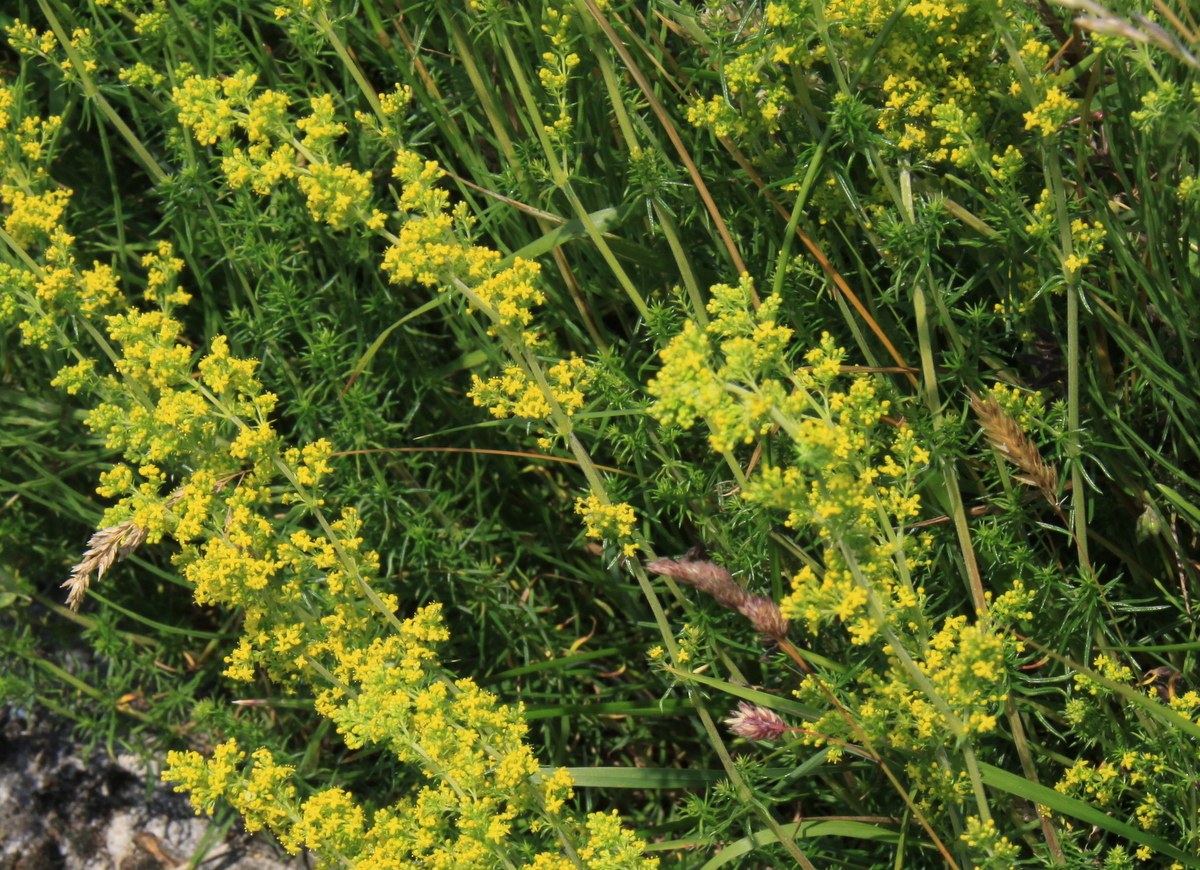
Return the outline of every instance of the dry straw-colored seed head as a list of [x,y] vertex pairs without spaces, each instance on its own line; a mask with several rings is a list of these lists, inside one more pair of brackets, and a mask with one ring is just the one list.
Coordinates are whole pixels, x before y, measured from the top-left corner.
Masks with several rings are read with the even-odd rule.
[[[60,587],[68,590],[67,605],[73,610],[78,610],[91,583],[91,577],[94,572],[97,583],[114,562],[124,561],[147,538],[147,530],[130,519],[121,523],[96,531],[89,540],[88,548],[80,562],[72,568],[71,575]],[[180,486],[166,499],[164,506],[169,509],[181,501],[188,490],[188,486]]]
[[90,585],[93,572],[97,582],[114,563],[126,559],[146,538],[146,530],[130,520],[100,530],[92,534],[82,560],[72,568],[70,577],[61,586],[69,590],[67,605],[73,610],[78,610]]
[[1009,462],[1022,471],[1023,475],[1014,475],[1016,480],[1039,489],[1050,504],[1057,507],[1059,502],[1058,492],[1059,482],[1056,469],[1042,460],[1037,448],[1021,428],[1017,421],[1004,411],[994,395],[989,394],[986,399],[982,399],[973,392],[969,392],[972,408],[976,414],[990,444]]

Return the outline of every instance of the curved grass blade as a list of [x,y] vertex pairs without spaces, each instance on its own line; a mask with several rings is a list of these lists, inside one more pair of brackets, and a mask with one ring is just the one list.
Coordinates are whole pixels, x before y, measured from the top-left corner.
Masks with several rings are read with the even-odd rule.
[[362,372],[393,331],[410,320],[443,304],[450,298],[449,294],[439,294],[437,297],[413,310],[395,322],[382,332],[368,348],[355,365],[347,382],[340,395],[344,396],[356,379]]
[[[581,219],[574,217],[500,261],[497,268],[506,268],[517,257],[528,260],[535,259],[562,244],[588,235],[587,227]],[[618,209],[609,207],[591,213],[587,216],[598,232],[605,232],[620,223]]]
[[[869,823],[848,820],[826,821],[812,820],[784,825],[784,830],[791,832],[795,838],[801,839],[825,836],[833,836],[887,843],[899,843],[900,834]],[[713,870],[743,856],[757,848],[776,842],[777,838],[773,832],[762,830],[729,844],[702,866],[700,870]],[[670,848],[670,844],[659,844],[657,848]]]
[[670,667],[663,668],[683,679],[698,682],[717,689],[727,694],[767,708],[789,713],[811,720],[820,718],[821,713],[814,708],[764,692],[700,674],[686,673]]
[[691,713],[695,708],[689,701],[679,700],[666,700],[662,702],[649,705],[643,702],[622,701],[576,704],[563,704],[543,707],[525,708],[524,719],[531,720],[581,714],[633,716],[670,716]]
[[186,629],[157,622],[119,605],[99,594],[93,588],[88,590],[88,596],[126,616],[161,632],[199,638],[218,640],[238,639],[241,635],[228,633],[216,633],[190,629]]

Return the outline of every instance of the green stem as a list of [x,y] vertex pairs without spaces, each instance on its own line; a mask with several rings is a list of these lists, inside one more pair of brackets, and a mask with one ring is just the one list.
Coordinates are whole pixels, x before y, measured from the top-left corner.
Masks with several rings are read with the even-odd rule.
[[[1054,147],[1057,143],[1057,135],[1042,143],[1047,182],[1055,203],[1060,245],[1057,253],[1063,262],[1067,296],[1068,430],[1066,450],[1072,461],[1072,512],[1075,538],[1084,572],[1092,574],[1087,547],[1087,490],[1081,464],[1080,423],[1080,359],[1079,278],[1078,269],[1066,269],[1066,262],[1073,257],[1073,241],[1065,187],[1058,150]],[[1036,108],[1039,97],[1014,40],[995,13],[993,18],[1024,91],[1028,95],[1031,107]]]
[[839,541],[838,545],[857,585],[868,593],[868,607],[891,651],[909,677],[936,708],[959,745],[964,759],[981,820],[986,822],[991,816],[981,776],[965,724],[913,659],[889,625],[879,597],[864,576],[853,552],[844,541]]
[[1091,573],[1087,534],[1087,488],[1082,468],[1080,435],[1081,429],[1080,348],[1080,285],[1078,268],[1067,268],[1066,263],[1073,260],[1073,239],[1064,183],[1058,151],[1053,146],[1057,137],[1053,137],[1049,146],[1044,146],[1052,193],[1055,200],[1066,286],[1067,306],[1067,367],[1068,436],[1066,440],[1067,455],[1071,458],[1073,525],[1081,562],[1087,572]]
[[570,184],[565,182],[560,186],[575,211],[577,217],[583,224],[588,235],[645,322],[650,319],[650,312],[642,296],[591,219],[586,209],[576,196]]
[[104,114],[132,147],[135,153],[157,184],[163,181],[169,176],[158,164],[133,132],[100,92],[88,74],[84,60],[75,47],[71,45],[70,39],[54,14],[47,0],[38,0],[39,5],[62,47],[66,53],[74,71],[79,77],[85,96],[94,101]]
[[657,198],[651,197],[650,203],[681,273],[691,306],[693,318],[702,330],[706,330],[709,322],[705,303],[691,263],[681,243],[677,226],[669,209],[659,202]]
[[387,121],[382,110],[379,99],[373,87],[366,79],[358,65],[350,55],[346,48],[336,33],[323,8],[318,12],[314,23],[330,43],[366,98],[376,116],[383,122]]
[[[777,260],[772,290],[777,294],[781,291],[792,244],[801,215],[819,171],[833,133],[833,124],[827,124],[810,162],[793,208]],[[834,63],[834,69],[844,92],[851,96],[870,69],[879,51],[899,20],[911,0],[901,0],[895,6],[861,62],[858,69],[847,84],[844,80],[840,65]],[[841,55],[832,50],[821,4],[814,1],[813,7],[818,29],[826,43],[828,56],[835,59]]]
[[312,667],[315,671],[332,685],[338,688],[352,698],[358,697],[358,692],[340,680],[311,655],[305,652],[303,656],[307,664]]

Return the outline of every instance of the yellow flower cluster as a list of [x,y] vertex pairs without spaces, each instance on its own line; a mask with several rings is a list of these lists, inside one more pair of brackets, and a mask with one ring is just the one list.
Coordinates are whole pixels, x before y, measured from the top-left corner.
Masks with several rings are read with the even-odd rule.
[[585,535],[593,538],[614,540],[621,543],[624,555],[631,556],[635,553],[639,545],[631,540],[636,522],[636,513],[630,505],[624,503],[606,504],[594,493],[585,498],[576,499],[575,512],[583,516],[586,528]]
[[[488,332],[494,333],[498,328],[525,330],[532,321],[532,307],[545,301],[545,296],[534,283],[541,270],[537,263],[517,257],[505,268],[500,268],[500,253],[471,243],[469,234],[474,223],[462,202],[448,214],[448,194],[434,185],[445,173],[434,161],[423,161],[414,152],[402,150],[397,153],[393,176],[403,183],[400,207],[406,218],[399,236],[384,254],[383,268],[393,283],[414,281],[443,290],[455,286],[465,289],[472,304],[486,306],[493,323]],[[524,331],[522,338],[531,342],[536,336]]]
[[155,251],[142,257],[142,265],[147,271],[147,285],[144,294],[145,300],[155,304],[167,311],[174,305],[186,305],[192,297],[184,291],[182,285],[170,286],[186,265],[182,258],[174,257],[173,245],[160,241]]
[[798,42],[779,38],[782,28],[795,20],[795,10],[769,3],[764,17],[769,27],[766,33],[755,33],[756,28],[747,28],[747,35],[756,37],[747,43],[747,49],[726,63],[723,70],[725,88],[733,102],[727,101],[723,94],[707,99],[701,98],[687,108],[689,123],[710,128],[718,136],[742,137],[752,132],[774,133],[779,129],[784,111],[797,103],[786,78],[782,73],[782,67],[791,65],[797,49],[804,50]]
[[[887,146],[931,161],[991,165],[993,143],[984,129],[984,120],[995,111],[997,93],[1018,97],[1014,68],[997,60],[996,15],[1026,40],[1021,54],[1037,86],[1052,89],[1061,82],[1042,68],[1050,47],[1034,37],[1038,20],[1016,5],[994,0],[923,0],[910,3],[874,59],[872,76],[880,99],[871,109],[875,127]],[[689,122],[735,138],[773,134],[787,123],[801,124],[819,68],[826,63],[827,44],[818,38],[805,0],[773,0],[766,5],[760,22],[745,22],[733,55],[723,61],[723,94],[699,99],[687,109]],[[829,0],[823,13],[842,62],[854,69],[874,47],[874,41],[896,6],[886,0]],[[1009,177],[1022,160],[1017,151],[1004,150],[1002,177]],[[1036,114],[1048,124],[1058,105],[1049,103]]]
[[[1002,633],[978,624],[969,624],[965,615],[946,619],[941,630],[928,637],[925,654],[913,659],[968,734],[986,734],[996,729],[998,715],[1007,699],[1007,654],[1021,652],[1021,644]],[[856,722],[862,730],[890,746],[908,752],[925,752],[943,744],[949,725],[934,700],[908,677],[890,647],[884,647],[889,666],[883,673],[868,669],[858,678],[854,693]],[[1004,615],[1024,611],[1033,595],[1018,584],[999,598],[995,612]],[[829,711],[813,727],[813,732],[849,740],[854,737],[839,711]],[[802,683],[796,696],[817,705],[823,704],[823,691],[811,676]],[[892,610],[890,622],[897,625],[906,617],[915,620],[920,618],[915,599]],[[867,599],[862,587],[853,587],[854,600],[845,605],[843,612],[848,614]],[[805,742],[820,745],[822,738],[807,736]],[[866,632],[861,631],[853,637],[858,642]],[[917,622],[909,622],[910,631]]]
[[[347,129],[335,116],[334,100],[328,94],[310,98],[311,113],[295,122],[302,139],[293,134],[288,120],[289,98],[270,89],[255,95],[256,75],[241,71],[223,80],[191,76],[173,91],[180,121],[201,144],[211,145],[231,138],[239,130],[246,136],[247,148],[233,146],[221,161],[231,187],[249,186],[264,196],[284,179],[296,179],[314,219],[341,230],[360,225],[368,230],[383,230],[387,216],[370,205],[372,191],[369,174],[333,160],[334,145]],[[445,173],[434,161],[424,161],[411,150],[397,150],[392,174],[402,185],[399,207],[403,221],[398,237],[387,234],[391,242],[381,265],[393,283],[415,282],[443,290],[461,285],[474,305],[486,306],[496,328],[526,329],[532,321],[531,307],[543,303],[545,296],[536,286],[539,264],[519,258],[501,269],[499,252],[471,243],[472,219],[463,202],[450,211],[448,194],[435,185]],[[401,95],[411,92],[399,90],[389,97],[390,117],[399,114]]]
[[166,80],[164,75],[158,72],[152,67],[142,62],[138,62],[134,66],[120,69],[118,76],[120,81],[136,86],[148,88],[155,87],[162,84]]
[[304,137],[296,138],[288,121],[289,97],[279,92],[267,90],[255,95],[257,75],[241,70],[223,80],[191,76],[172,92],[181,124],[191,130],[199,144],[210,145],[230,139],[239,129],[246,138],[247,147],[234,146],[222,159],[222,167],[232,187],[248,186],[263,196],[285,179],[297,179],[314,220],[323,221],[338,231],[360,223],[373,230],[382,228],[386,220],[382,212],[370,207],[372,189],[369,174],[335,162],[332,156],[337,139],[346,132],[345,125],[334,118],[335,106],[329,94],[310,98],[310,113],[296,120],[295,127]]
[[[1089,221],[1076,216],[1071,223],[1071,231],[1073,252],[1063,260],[1063,269],[1068,272],[1074,272],[1091,262],[1091,258],[1104,250],[1104,243],[1107,233],[1102,223],[1098,220]],[[1051,192],[1044,188],[1039,198],[1032,208],[1033,219],[1024,229],[1035,239],[1057,241],[1058,214]]]
[[413,98],[413,89],[407,85],[397,85],[392,92],[379,94],[379,109],[377,114],[359,111],[355,111],[355,118],[369,135],[390,147],[394,147],[399,140],[406,110]]
[[19,244],[28,245],[42,242],[53,235],[60,222],[71,196],[70,190],[51,187],[42,164],[49,159],[52,146],[62,126],[62,117],[52,116],[44,120],[37,116],[19,117],[16,99],[11,89],[0,86],[0,199],[8,213],[4,220],[4,228]]
[[[739,443],[749,443],[772,427],[772,411],[789,401],[781,380],[766,375],[777,372],[783,351],[792,335],[791,330],[774,322],[780,301],[775,295],[764,301],[758,312],[751,312],[752,279],[744,274],[736,286],[716,285],[711,288],[712,298],[707,307],[713,318],[705,331],[690,320],[661,353],[662,367],[646,389],[656,400],[649,411],[660,423],[690,429],[698,419],[707,422],[710,442],[716,451],[729,450]],[[716,348],[710,335],[718,340]]]
[[552,50],[542,53],[543,63],[538,72],[542,86],[555,105],[556,117],[552,123],[544,126],[544,131],[552,142],[561,143],[566,140],[572,128],[573,122],[570,114],[571,102],[568,98],[567,91],[571,73],[580,63],[580,57],[570,50],[572,42],[570,31],[572,16],[548,7],[546,14],[547,21],[540,29],[550,37]]
[[1051,192],[1048,188],[1043,188],[1038,200],[1032,207],[1033,220],[1025,228],[1026,232],[1036,238],[1051,238],[1055,227],[1055,207]]
[[982,820],[977,816],[969,816],[966,821],[966,828],[959,838],[968,848],[974,860],[974,865],[982,870],[1006,870],[1014,866],[1021,850],[1019,846],[1000,834],[993,819]]
[[[467,297],[470,307],[484,309],[491,320],[489,334],[505,333],[507,338],[532,346],[540,342],[537,333],[529,328],[533,320],[533,307],[545,302],[545,296],[535,283],[541,269],[538,263],[516,257],[502,269],[498,252],[471,242],[472,221],[463,202],[448,212],[448,194],[435,184],[445,173],[434,161],[424,161],[412,151],[397,151],[393,174],[403,185],[399,203],[405,222],[385,253],[382,267],[393,283],[413,281],[445,291],[453,286]],[[488,406],[494,416],[502,419],[511,415],[528,419],[546,419],[551,413],[551,399],[570,415],[584,406],[590,377],[587,364],[579,358],[560,360],[545,370],[545,387],[522,365],[507,366],[503,375],[484,380],[474,375],[469,395],[477,406]]]
[[1066,770],[1063,777],[1054,787],[1059,793],[1094,801],[1102,807],[1113,809],[1127,801],[1129,805],[1136,801],[1134,812],[1140,826],[1145,830],[1152,830],[1157,826],[1163,812],[1163,799],[1176,794],[1184,800],[1178,772],[1171,769],[1162,755],[1149,752],[1121,751],[1095,764],[1082,757]]
[[5,29],[9,44],[21,55],[30,56],[38,56],[47,58],[58,49],[58,40],[51,30],[40,33],[34,28],[20,21],[20,19],[15,19],[12,25]]
[[[36,56],[56,65],[62,72],[65,80],[74,82],[78,77],[78,73],[73,63],[60,48],[59,40],[51,30],[40,32],[16,19],[13,24],[5,29],[10,44],[19,54],[27,56]],[[91,31],[85,28],[73,30],[69,43],[82,62],[84,73],[92,73],[98,68],[97,51]]]
[[1182,202],[1193,204],[1200,200],[1200,177],[1193,175],[1188,175],[1181,178],[1176,191],[1176,196]]
[[170,15],[167,0],[153,0],[150,10],[137,13],[134,20],[134,31],[141,36],[146,36],[158,34],[170,20]]
[[1064,259],[1063,265],[1065,270],[1069,272],[1077,271],[1090,262],[1092,256],[1104,250],[1103,240],[1107,237],[1107,232],[1100,221],[1094,221],[1090,223],[1082,219],[1075,219],[1071,225],[1072,240],[1074,249],[1073,253]]
[[[550,416],[551,408],[542,389],[521,367],[509,366],[501,377],[494,377],[485,382],[476,375],[472,375],[472,388],[468,393],[475,405],[488,407],[493,416],[502,419],[513,416],[529,419],[544,420]],[[589,383],[589,370],[585,361],[577,357],[560,361],[546,371],[546,379],[554,399],[567,415],[572,415],[585,405],[585,390]]]
[[[245,755],[233,741],[219,746],[207,761],[197,753],[172,752],[162,779],[175,782],[177,791],[189,791],[197,811],[211,812],[217,798],[225,797],[246,819],[248,829],[269,828],[288,851],[314,850],[322,868],[347,866],[402,870],[414,866],[463,870],[486,870],[499,864],[516,867],[503,857],[509,842],[544,830],[548,819],[558,833],[572,839],[585,867],[619,870],[653,870],[658,861],[641,857],[646,845],[622,829],[616,816],[594,813],[580,823],[562,810],[573,794],[571,776],[562,768],[534,780],[538,767],[524,738],[527,730],[519,708],[507,707],[468,680],[448,681],[437,663],[436,645],[448,638],[437,604],[417,611],[397,632],[363,646],[330,648],[340,686],[321,692],[317,709],[334,721],[350,748],[377,744],[425,770],[431,781],[412,796],[369,814],[351,796],[341,789],[326,789],[301,802],[290,782],[293,773],[262,750],[253,754],[251,764],[240,767]],[[558,849],[532,854],[522,868],[576,868]]]
[[[806,565],[792,578],[792,591],[780,600],[780,609],[785,618],[804,622],[811,634],[816,634],[828,623],[835,621],[843,625],[854,644],[863,645],[875,639],[881,626],[867,611],[872,588],[891,604],[890,615],[902,624],[919,618],[920,610],[925,598],[923,589],[897,582],[891,559],[893,555],[891,546],[862,542],[858,568],[871,586],[865,587],[857,583],[853,570],[839,549],[831,548],[823,552],[824,570],[819,574]],[[909,567],[916,567],[916,559],[909,555]],[[929,546],[926,539],[921,548]],[[920,548],[913,547],[914,554]]]
[[989,388],[989,394],[995,398],[1001,409],[1027,431],[1035,421],[1043,419],[1045,406],[1042,392],[1030,392],[1014,386],[1008,386],[1002,383],[996,383]]
[[[208,353],[195,363],[191,349],[177,340],[182,326],[162,311],[128,311],[108,318],[108,334],[119,354],[113,374],[95,381],[90,361],[66,368],[58,380],[70,389],[93,382],[104,399],[87,417],[88,425],[126,458],[102,476],[99,494],[119,501],[105,513],[105,527],[132,520],[152,543],[169,534],[183,546],[175,560],[199,602],[246,608],[245,635],[227,659],[229,676],[250,681],[260,667],[275,679],[293,680],[311,671],[304,644],[316,650],[348,641],[362,632],[370,611],[364,590],[377,569],[377,555],[362,549],[358,518],[350,510],[330,526],[334,538],[299,531],[282,541],[268,515],[278,513],[278,502],[303,501],[298,491],[273,496],[271,486],[281,473],[296,487],[315,488],[330,471],[331,445],[322,441],[287,450],[269,420],[277,398],[263,390],[255,375],[256,362],[232,356],[227,338],[216,336]],[[165,245],[147,257],[154,293],[179,304],[186,295],[178,287],[168,292],[180,263]],[[294,608],[324,587],[339,618],[301,631]],[[320,499],[313,496],[306,504],[320,505]]]
[[141,35],[151,35],[157,33],[169,21],[169,9],[167,0],[150,0],[149,9],[139,10],[139,3],[134,0],[96,0],[97,5],[103,7],[110,7],[121,13],[133,21],[135,32]]
[[[1127,683],[1133,680],[1133,672],[1126,666],[1104,653],[1096,657],[1093,662],[1093,668],[1104,677],[1115,682]],[[1111,696],[1114,692],[1084,674],[1078,673],[1073,676],[1077,690],[1086,692],[1094,696]]]
[[1031,111],[1024,114],[1026,130],[1039,130],[1044,138],[1057,132],[1069,118],[1078,113],[1079,104],[1077,100],[1067,97],[1059,87],[1049,87],[1046,92],[1044,99]]
[[274,8],[274,15],[276,19],[284,19],[294,15],[305,18],[312,18],[324,13],[329,5],[329,0],[288,0]]
[[[821,538],[862,540],[882,534],[881,513],[897,524],[917,516],[920,503],[914,487],[914,477],[931,459],[909,428],[901,423],[891,432],[877,429],[891,403],[879,396],[878,381],[866,375],[853,376],[846,391],[834,389],[845,354],[826,333],[819,346],[805,356],[808,367],[793,373],[793,392],[777,409],[777,419],[796,445],[798,463],[788,467],[768,465],[745,489],[743,496],[788,511],[787,524],[796,528],[811,526]],[[885,562],[894,554],[889,543],[879,557]]]
[[[0,317],[24,316],[19,325],[24,343],[46,348],[56,343],[69,347],[68,325],[100,319],[100,315],[128,304],[119,284],[119,277],[110,265],[94,261],[91,268],[78,268],[75,255],[75,238],[62,228],[63,217],[71,201],[72,191],[57,187],[46,173],[43,164],[50,159],[62,118],[18,117],[19,102],[11,89],[0,86],[0,201],[6,208],[3,226],[15,244],[27,248],[42,247],[42,264],[35,270],[24,270],[0,263]],[[81,359],[60,382],[68,389],[78,389],[86,378],[86,365]]]
[[[222,336],[198,365],[200,383],[213,393],[225,415],[261,416],[257,425],[246,425],[226,453],[212,450],[217,414],[192,384],[190,351],[175,343],[179,325],[161,313],[129,313],[110,318],[110,336],[126,352],[118,368],[126,384],[139,386],[153,406],[109,401],[93,412],[92,424],[107,431],[110,443],[141,463],[137,472],[123,463],[104,476],[102,495],[127,495],[110,513],[133,519],[154,539],[170,532],[185,545],[179,560],[199,602],[244,606],[244,637],[228,659],[230,677],[250,680],[261,667],[275,680],[317,676],[308,662],[317,657],[332,657],[336,678],[355,687],[348,697],[337,687],[321,694],[318,710],[335,721],[351,746],[380,743],[425,769],[440,782],[376,816],[366,829],[362,810],[343,793],[325,791],[297,806],[290,771],[259,749],[245,771],[238,768],[245,755],[235,744],[223,744],[206,763],[196,753],[172,755],[165,776],[191,792],[198,810],[209,810],[222,795],[244,816],[249,829],[269,827],[289,849],[318,849],[324,866],[340,865],[347,855],[358,856],[366,867],[404,867],[428,860],[431,866],[488,868],[520,814],[537,816],[539,807],[556,815],[570,792],[570,778],[556,773],[536,788],[526,782],[538,768],[525,742],[522,716],[465,680],[450,685],[437,674],[431,644],[446,637],[435,607],[420,612],[396,635],[370,641],[372,620],[360,605],[357,581],[377,568],[375,554],[362,551],[357,519],[349,512],[332,525],[334,538],[297,531],[281,542],[261,509],[272,501],[267,485],[281,463],[301,486],[315,487],[330,470],[327,442],[284,451],[263,417],[272,405],[253,377],[253,363],[233,358]],[[582,847],[602,854],[624,843],[623,866],[649,868],[641,844],[593,819],[581,827]],[[331,611],[311,625],[294,620],[306,579],[321,575],[332,601]],[[165,500],[158,494],[167,477],[155,463],[198,468],[182,483],[183,497]],[[559,860],[558,853],[543,853],[542,864]],[[199,549],[187,541],[194,537],[208,537]],[[234,478],[238,482],[227,496],[220,491]],[[220,532],[206,531],[218,516]]]

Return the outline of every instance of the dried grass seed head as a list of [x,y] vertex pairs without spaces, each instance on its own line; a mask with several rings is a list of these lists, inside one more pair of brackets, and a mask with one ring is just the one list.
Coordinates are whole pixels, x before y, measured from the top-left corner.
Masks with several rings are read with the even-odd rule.
[[93,572],[98,582],[109,568],[116,562],[125,560],[146,538],[147,530],[130,520],[96,531],[89,540],[88,548],[80,562],[73,567],[69,578],[60,587],[68,590],[67,605],[73,610],[78,610],[91,583]]

